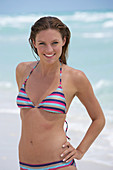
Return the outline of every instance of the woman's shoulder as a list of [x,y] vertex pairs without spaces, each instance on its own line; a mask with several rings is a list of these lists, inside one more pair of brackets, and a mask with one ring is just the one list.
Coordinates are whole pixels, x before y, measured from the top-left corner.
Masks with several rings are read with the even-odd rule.
[[16,80],[19,88],[20,90],[20,88],[22,84],[22,83],[33,67],[36,63],[35,61],[31,61],[29,62],[22,62],[17,65],[16,70]]
[[22,76],[24,73],[25,75],[25,73],[28,69],[29,68],[31,67],[34,62],[22,62],[18,64],[16,68],[16,73],[18,76]]
[[69,80],[73,88],[76,87],[76,89],[82,89],[86,86],[89,86],[90,83],[85,73],[81,70],[73,68],[67,65],[64,66],[65,74],[68,78],[68,82]]
[[20,70],[18,71],[23,71],[24,70],[28,67],[34,65],[34,63],[37,63],[33,61],[28,61],[30,62],[22,62],[17,65],[16,70],[16,71]]
[[81,70],[73,68],[67,65],[64,65],[65,74],[69,76],[74,80],[77,81],[75,80],[79,81],[77,80],[82,80],[86,78],[86,77],[85,73]]

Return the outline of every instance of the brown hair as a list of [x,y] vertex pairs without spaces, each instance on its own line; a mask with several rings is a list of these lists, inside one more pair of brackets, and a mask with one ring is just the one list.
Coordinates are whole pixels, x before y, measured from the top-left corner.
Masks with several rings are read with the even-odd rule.
[[66,42],[64,46],[62,48],[62,53],[59,59],[65,64],[67,64],[67,60],[66,62],[68,55],[68,47],[70,40],[70,31],[69,29],[62,21],[55,17],[47,16],[49,17],[43,17],[36,21],[32,27],[31,26],[31,31],[30,35],[29,42],[33,51],[38,55],[37,49],[34,47],[33,42],[33,40],[34,42],[37,34],[38,33],[43,30],[50,29],[54,29],[59,31],[61,35],[63,40],[64,40],[64,37],[66,37]]

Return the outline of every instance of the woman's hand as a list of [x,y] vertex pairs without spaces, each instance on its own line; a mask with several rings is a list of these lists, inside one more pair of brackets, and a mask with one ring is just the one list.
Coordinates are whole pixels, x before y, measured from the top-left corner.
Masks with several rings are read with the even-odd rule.
[[69,142],[67,142],[61,147],[65,148],[64,152],[61,154],[61,156],[63,159],[63,161],[68,162],[74,159],[80,160],[83,156],[84,154],[80,151],[79,150],[74,148]]

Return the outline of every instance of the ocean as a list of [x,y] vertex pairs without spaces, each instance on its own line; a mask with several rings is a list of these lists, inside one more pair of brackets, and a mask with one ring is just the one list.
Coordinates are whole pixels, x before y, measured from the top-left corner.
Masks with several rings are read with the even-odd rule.
[[[90,160],[94,162],[98,162],[113,166],[113,11],[73,11],[71,12],[47,13],[23,15],[0,15],[0,114],[13,114],[19,114],[19,110],[16,105],[17,86],[15,76],[15,70],[18,63],[25,61],[30,61],[35,60],[32,53],[28,40],[30,32],[31,25],[38,19],[43,16],[47,16],[49,15],[56,16],[62,20],[69,27],[71,31],[71,40],[69,50],[68,65],[72,67],[83,71],[86,75],[90,81],[93,87],[96,96],[104,112],[106,120],[106,125],[104,129],[99,137],[91,147],[91,149],[85,154],[84,160]],[[71,105],[70,109],[68,113],[67,119],[69,123],[69,130],[68,134],[72,137],[72,142],[75,146],[78,144],[85,133],[88,127],[91,122],[87,113],[85,109],[77,98],[75,97]],[[79,137],[75,136],[79,133]]]

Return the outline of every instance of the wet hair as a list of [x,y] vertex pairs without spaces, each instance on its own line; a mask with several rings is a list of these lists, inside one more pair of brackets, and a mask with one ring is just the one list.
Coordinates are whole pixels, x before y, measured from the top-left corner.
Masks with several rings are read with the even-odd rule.
[[[68,27],[59,19],[55,17],[47,16],[49,17],[43,17],[36,21],[32,27],[31,26],[31,31],[30,35],[29,42],[33,51],[38,55],[38,52],[36,48],[34,47],[33,42],[34,41],[35,41],[37,33],[41,32],[42,30],[53,29],[59,31],[59,32],[61,35],[63,41],[65,36],[66,38],[66,42],[64,46],[62,48],[62,53],[60,57],[59,58],[59,59],[62,63],[67,64],[68,51],[68,47],[70,40],[70,31]],[[36,56],[35,57],[36,59]]]

